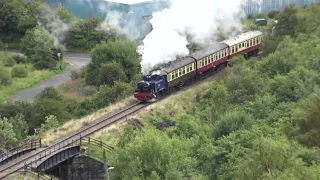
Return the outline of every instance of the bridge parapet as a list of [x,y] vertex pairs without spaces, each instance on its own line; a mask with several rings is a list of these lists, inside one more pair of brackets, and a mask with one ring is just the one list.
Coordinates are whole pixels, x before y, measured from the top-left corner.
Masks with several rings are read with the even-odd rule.
[[109,151],[113,149],[114,148],[104,143],[100,140],[98,140],[88,137],[82,137],[80,136],[79,138],[75,140],[71,139],[70,141],[64,141],[51,146],[40,152],[39,153],[39,154],[29,161],[25,163],[25,168],[28,167],[32,167],[33,170],[40,172],[42,172],[62,162],[79,154],[80,152],[80,146],[84,144],[87,144],[97,146]]
[[8,162],[21,156],[22,155],[34,150],[41,148],[41,139],[37,140],[32,140],[18,146],[9,150],[6,152],[0,155],[0,165],[2,165]]

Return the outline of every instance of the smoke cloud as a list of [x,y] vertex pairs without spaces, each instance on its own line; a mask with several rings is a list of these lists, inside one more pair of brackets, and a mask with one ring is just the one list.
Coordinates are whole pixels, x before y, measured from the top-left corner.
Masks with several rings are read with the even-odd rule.
[[146,16],[150,16],[152,12],[156,12],[162,9],[166,6],[166,0],[154,0],[152,3],[146,2],[147,3],[137,4],[133,2],[131,5],[129,0],[128,1],[129,5],[123,5],[126,3],[120,5],[115,2],[101,1],[99,4],[99,10],[107,14],[107,15],[103,22],[101,26],[98,27],[98,30],[105,30],[107,31],[111,29],[115,29],[121,33],[126,34],[135,39],[140,37],[142,18],[140,17]]
[[[153,27],[153,31],[147,35],[143,42],[144,42],[144,52],[141,64],[143,74],[147,74],[155,65],[175,60],[176,55],[184,56],[190,54],[186,46],[189,43],[208,44],[218,40],[217,32],[223,33],[231,36],[242,30],[241,25],[241,18],[246,17],[241,7],[246,2],[243,0],[189,0],[171,0],[170,7],[160,12],[153,13],[153,17],[150,21]],[[186,38],[190,36],[193,38]]]
[[66,48],[64,44],[65,44],[66,37],[68,32],[69,28],[68,24],[67,24],[63,21],[51,10],[47,8],[41,8],[41,7],[38,9],[39,11],[36,17],[37,21],[37,23],[45,28],[50,34],[54,39],[54,45],[56,48],[61,47],[65,50]]

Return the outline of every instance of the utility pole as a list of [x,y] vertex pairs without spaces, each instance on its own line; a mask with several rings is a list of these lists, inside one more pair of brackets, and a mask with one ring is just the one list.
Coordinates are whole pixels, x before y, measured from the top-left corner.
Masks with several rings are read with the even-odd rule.
[[59,61],[59,68],[61,71],[61,66],[60,53],[57,53],[57,54]]
[[103,150],[103,158],[104,162],[105,174],[105,178],[103,179],[107,180],[110,180],[108,169],[108,163],[107,163],[105,150]]

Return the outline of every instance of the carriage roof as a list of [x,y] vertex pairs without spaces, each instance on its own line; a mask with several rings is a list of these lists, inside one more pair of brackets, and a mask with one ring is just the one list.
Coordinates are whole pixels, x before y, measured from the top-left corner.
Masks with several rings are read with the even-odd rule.
[[185,56],[187,57],[180,58],[174,61],[166,63],[167,64],[161,65],[161,69],[168,73],[169,73],[177,69],[181,68],[194,62],[195,62],[195,59],[189,56]]
[[221,42],[224,43],[230,46],[232,46],[240,43],[253,38],[258,36],[262,35],[262,32],[260,31],[247,31],[249,32],[242,33],[237,36],[230,38],[224,41]]
[[218,42],[214,43],[207,47],[192,54],[190,56],[194,57],[195,59],[199,60],[210,55],[222,50],[228,48],[228,47],[229,46],[224,43],[216,43]]

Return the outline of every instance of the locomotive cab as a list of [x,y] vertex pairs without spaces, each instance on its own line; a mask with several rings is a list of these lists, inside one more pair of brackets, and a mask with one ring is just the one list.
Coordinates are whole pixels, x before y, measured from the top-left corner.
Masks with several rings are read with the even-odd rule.
[[134,97],[141,101],[147,101],[156,98],[159,92],[163,90],[165,87],[165,80],[163,76],[155,72],[152,73],[152,74],[144,76],[142,81],[139,82],[135,91]]

